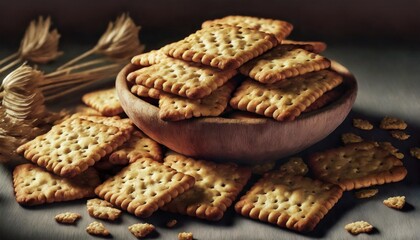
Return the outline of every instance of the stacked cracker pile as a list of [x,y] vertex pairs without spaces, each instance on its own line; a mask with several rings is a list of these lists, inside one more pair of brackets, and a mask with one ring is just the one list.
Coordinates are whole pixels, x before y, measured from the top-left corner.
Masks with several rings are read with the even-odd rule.
[[[159,99],[159,115],[162,120],[174,121],[204,116],[218,116],[225,112],[228,102],[233,109],[255,113],[281,121],[294,119],[320,98],[327,92],[339,85],[342,81],[341,76],[330,70],[322,70],[330,68],[330,61],[317,53],[325,49],[325,44],[313,42],[296,42],[289,40],[284,40],[292,30],[292,25],[284,21],[240,16],[229,16],[225,18],[204,22],[201,29],[180,41],[166,45],[160,49],[136,56],[132,59],[132,63],[142,67],[128,75],[127,79],[131,85],[131,91],[138,96]],[[309,109],[316,109],[329,102],[322,99]],[[237,80],[241,77],[236,77],[238,72],[247,77],[244,81]]]
[[[90,216],[111,221],[117,219],[123,210],[145,219],[159,209],[208,220],[220,220],[241,192],[251,176],[251,170],[234,164],[225,164],[193,159],[171,151],[163,156],[160,145],[132,126],[130,120],[115,116],[123,111],[113,88],[85,94],[82,99],[91,108],[78,108],[78,112],[55,126],[47,133],[19,147],[17,151],[34,163],[20,165],[14,169],[13,178],[17,202],[24,205],[34,205],[96,196],[101,199],[88,199],[87,209]],[[206,28],[180,42],[169,45],[160,50],[135,57],[133,61],[151,65],[132,73],[129,78],[135,83],[131,88],[150,97],[159,97],[162,118],[176,120],[223,111],[236,84],[235,80],[230,80],[237,72],[235,68],[251,77],[242,82],[230,102],[233,107],[270,116],[278,120],[291,120],[316,101],[322,94],[340,83],[341,77],[329,70],[319,70],[329,66],[328,60],[296,46],[278,44],[291,30],[291,25],[285,22],[247,17],[228,17],[203,24]],[[294,158],[273,171],[273,164],[257,168],[263,176],[235,204],[235,212],[248,217],[297,231],[311,231],[342,196],[342,192],[402,180],[408,172],[392,150],[373,142],[360,142],[310,155],[308,163],[315,179],[306,176],[309,169],[302,158]],[[276,35],[260,32],[255,29],[235,27],[217,23],[238,20],[245,24],[261,21],[260,30],[275,31]],[[156,229],[153,225],[145,223],[130,225],[129,230],[137,237],[143,237]],[[85,229],[92,234],[105,236],[111,234],[101,222],[93,222]],[[82,216],[76,213],[64,213],[56,216],[58,222],[72,223]],[[213,57],[199,51],[207,45],[223,46],[210,51]],[[298,59],[301,53],[311,56],[308,61],[295,62],[290,59]],[[277,69],[282,62],[292,64],[282,72]],[[203,34],[214,37],[199,43],[190,43],[201,39]],[[388,199],[387,204],[400,205],[401,199]],[[108,177],[102,182],[97,172],[107,172]],[[270,47],[272,50],[246,63],[250,59],[261,54]],[[180,233],[180,237],[193,238],[190,233]],[[268,69],[275,69],[276,74],[262,73]],[[191,113],[183,104],[196,107]],[[233,51],[229,44],[244,49]],[[165,54],[190,60],[186,61],[170,57]],[[359,223],[348,228],[361,228]],[[204,63],[221,69],[205,67]],[[177,221],[171,221],[167,226],[173,226]],[[273,28],[267,28],[267,20]]]

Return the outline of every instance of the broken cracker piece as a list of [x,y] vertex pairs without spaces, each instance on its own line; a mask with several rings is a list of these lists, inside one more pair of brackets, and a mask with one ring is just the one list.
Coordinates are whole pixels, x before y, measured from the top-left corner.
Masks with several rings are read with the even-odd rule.
[[391,197],[383,201],[383,204],[387,206],[388,207],[400,210],[404,207],[405,203],[405,196],[394,196],[396,197]]
[[414,147],[410,149],[410,152],[411,156],[420,160],[420,148],[418,147]]
[[55,220],[59,223],[68,224],[72,224],[76,222],[77,220],[81,218],[81,215],[77,213],[69,212],[64,212],[66,213],[61,213],[55,216]]
[[87,226],[86,230],[89,234],[99,236],[109,236],[110,234],[110,233],[105,227],[102,223],[96,221],[91,223]]
[[368,233],[372,231],[373,230],[373,226],[372,225],[365,221],[359,221],[351,223],[350,223],[345,226],[345,229],[350,233],[354,235],[356,235],[362,233]]
[[173,219],[169,220],[166,224],[166,225],[168,228],[172,228],[177,224],[177,220],[176,219]]
[[145,237],[155,230],[155,226],[151,224],[147,223],[139,223],[128,226],[128,230],[136,237],[139,238],[143,238]]
[[393,130],[391,131],[390,132],[391,136],[399,140],[407,140],[410,136],[410,135],[402,131],[398,130]]
[[114,206],[110,203],[106,201],[96,198],[94,199],[89,199],[87,202],[87,210],[90,216],[95,218],[108,220],[113,221],[117,219],[121,214],[121,210],[114,208]]
[[371,130],[373,129],[373,125],[367,120],[356,118],[354,118],[353,121],[353,126],[362,130]]
[[354,143],[363,142],[363,138],[360,136],[353,133],[345,133],[341,135],[341,139],[343,143],[343,144],[347,145],[346,144]]
[[385,117],[381,120],[380,124],[380,128],[386,130],[405,130],[407,127],[407,125],[404,120],[398,118],[392,117]]
[[178,233],[178,240],[193,240],[193,234],[190,232],[182,232]]

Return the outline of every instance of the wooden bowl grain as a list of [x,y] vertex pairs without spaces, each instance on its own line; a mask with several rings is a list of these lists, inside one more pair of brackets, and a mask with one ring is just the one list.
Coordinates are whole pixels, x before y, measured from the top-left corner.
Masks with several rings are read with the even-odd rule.
[[126,80],[128,74],[139,67],[129,64],[122,69],[116,78],[116,88],[122,106],[125,112],[135,125],[154,140],[177,152],[191,157],[219,161],[228,161],[243,164],[259,164],[270,161],[277,160],[300,151],[310,146],[326,137],[342,123],[352,108],[357,94],[357,82],[353,75],[343,66],[336,62],[332,62],[332,69],[341,74],[344,78],[345,92],[339,99],[325,107],[312,112],[303,114],[293,121],[281,122],[266,118],[244,119],[230,119],[218,117],[211,117],[192,119],[175,122],[162,121],[158,116],[159,108],[141,99],[130,92]]

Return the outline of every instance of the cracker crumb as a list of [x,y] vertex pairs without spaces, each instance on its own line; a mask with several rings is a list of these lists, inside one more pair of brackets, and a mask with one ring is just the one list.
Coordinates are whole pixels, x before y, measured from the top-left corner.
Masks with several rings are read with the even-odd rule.
[[388,130],[404,130],[407,128],[407,124],[402,120],[394,117],[385,117],[381,120],[380,127],[381,129]]
[[383,201],[383,204],[390,208],[399,209],[399,210],[403,208],[405,204],[405,196],[394,196],[396,197],[391,197]]
[[357,135],[353,133],[345,133],[341,135],[341,139],[343,143],[344,144],[355,143],[362,142],[363,140],[363,138],[358,135]]
[[99,236],[109,236],[110,234],[110,233],[105,227],[102,223],[96,221],[91,223],[87,226],[86,230],[89,234]]
[[177,220],[176,219],[172,219],[170,220],[166,223],[166,225],[169,229],[170,228],[174,227],[177,223]]
[[378,192],[380,190],[376,189],[361,189],[363,190],[356,191],[355,194],[356,198],[362,199],[365,198],[369,198],[375,196]]
[[77,213],[69,212],[64,212],[66,213],[61,213],[55,216],[55,219],[58,223],[71,224],[75,223],[77,220],[81,218],[81,215]]
[[368,233],[372,231],[373,230],[373,226],[367,222],[365,221],[359,221],[351,223],[350,223],[345,226],[345,229],[350,233],[354,235],[356,235],[360,233]]
[[178,234],[178,240],[193,240],[193,234],[190,232],[182,232]]
[[410,149],[410,152],[411,156],[420,160],[420,148],[418,147],[414,147]]
[[392,130],[394,131],[390,131],[391,136],[399,140],[407,140],[410,136],[410,135],[402,131],[398,130]]
[[356,118],[354,119],[353,120],[353,126],[362,130],[371,130],[373,129],[373,125],[367,120]]
[[134,224],[128,227],[128,229],[134,236],[138,238],[142,238],[146,236],[155,230],[155,226],[151,224],[147,223],[136,223],[138,224]]

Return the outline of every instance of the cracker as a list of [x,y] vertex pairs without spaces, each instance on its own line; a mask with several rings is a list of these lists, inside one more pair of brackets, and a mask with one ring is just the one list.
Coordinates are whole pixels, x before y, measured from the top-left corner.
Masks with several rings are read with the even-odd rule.
[[404,207],[406,201],[405,200],[405,196],[394,196],[396,197],[391,197],[383,201],[383,204],[387,206],[388,207],[400,210]]
[[266,174],[236,203],[235,210],[242,215],[248,217],[262,221],[267,222],[296,231],[311,231],[335,204],[342,195],[343,190],[338,186],[298,175],[288,174],[281,171],[274,171]]
[[226,108],[231,97],[231,94],[236,86],[231,80],[224,85],[207,96],[201,99],[192,99],[184,98],[177,96],[169,94],[162,94],[159,103],[159,118],[166,121],[176,121],[183,120],[195,117],[218,116],[223,113]]
[[251,173],[249,169],[239,167],[234,164],[220,164],[208,161],[197,160],[172,152],[168,152],[164,160],[165,165],[183,173],[194,177],[196,181],[195,185],[191,189],[180,195],[161,209],[168,211],[196,217],[208,220],[219,220],[223,217],[224,213],[231,204],[247,182],[250,177]]
[[230,102],[231,106],[236,109],[252,112],[274,118],[279,121],[292,120],[298,116],[309,106],[326,91],[330,90],[342,82],[342,77],[334,72],[326,70],[310,73],[300,76],[283,80],[273,84],[264,85],[250,79],[244,81],[235,92],[233,97]]
[[143,157],[151,158],[157,161],[162,161],[162,151],[160,145],[155,141],[151,139],[139,130],[135,130],[132,134],[131,138],[114,152],[109,156],[109,162],[113,164],[121,165],[125,165],[133,162],[137,159]]
[[410,149],[410,152],[411,156],[420,160],[420,148],[416,147],[414,147]]
[[87,210],[90,216],[95,218],[108,220],[113,221],[117,219],[118,219],[121,214],[121,210],[114,208],[114,206],[110,203],[106,201],[96,198],[94,199],[89,199],[87,202]]
[[316,41],[298,41],[287,39],[285,39],[281,41],[281,44],[287,44],[294,45],[300,48],[302,48],[308,51],[316,53],[320,53],[326,50],[327,46],[328,45],[324,42]]
[[178,233],[178,240],[193,240],[193,234],[190,232],[182,232]]
[[243,28],[231,26],[222,26],[217,25],[199,30],[182,40],[163,48],[164,52],[169,56],[187,61],[197,62],[221,69],[236,69],[246,62],[260,55],[278,44],[277,39],[271,34],[247,28]]
[[76,222],[77,220],[81,218],[81,215],[77,213],[69,212],[64,212],[66,213],[61,213],[55,216],[55,220],[59,223],[68,224],[72,224]]
[[293,77],[307,73],[317,71],[328,68],[330,65],[330,60],[320,55],[306,51],[293,45],[279,45],[260,56],[246,63],[238,69],[244,75],[251,77],[251,78],[263,83],[273,83],[288,78]]
[[385,150],[389,152],[393,155],[399,159],[403,159],[404,158],[404,154],[400,152],[399,151],[396,147],[391,144],[393,143],[387,142],[378,142],[378,145]]
[[167,58],[169,57],[161,50],[163,49],[159,49],[157,50],[153,50],[149,52],[140,54],[135,56],[131,59],[131,63],[135,65],[144,66],[144,67],[153,65],[158,63]]
[[253,174],[262,175],[267,172],[271,170],[275,167],[276,162],[274,161],[270,161],[272,162],[261,163],[263,164],[257,164],[252,166],[251,171]]
[[176,223],[177,225],[177,220],[176,219],[172,219],[170,220],[166,223],[166,227],[171,228],[175,227]]
[[324,107],[338,99],[341,95],[342,97],[342,90],[340,89],[339,91],[338,87],[333,88],[333,89],[326,92],[314,102],[304,110],[305,113],[308,112],[314,111]]
[[142,85],[149,88],[153,88],[177,95],[193,99],[202,98],[211,94],[215,90],[224,84],[236,74],[236,70],[221,70],[202,65],[198,63],[188,62],[176,59],[169,59],[169,58],[157,64],[137,70],[127,75],[127,80],[138,85]]
[[105,227],[102,223],[96,221],[91,223],[87,226],[86,230],[89,234],[97,236],[109,236],[110,234],[110,233]]
[[149,97],[155,99],[159,99],[161,94],[162,94],[162,91],[154,88],[146,87],[142,85],[140,85],[134,84],[130,89],[130,91],[140,97]]
[[407,127],[407,125],[404,120],[398,118],[392,117],[385,117],[381,120],[380,124],[380,128],[382,129],[389,130],[405,130]]
[[364,130],[371,130],[373,129],[373,125],[367,120],[362,119],[358,118],[354,118],[353,121],[353,126],[359,129]]
[[356,235],[362,233],[369,233],[373,230],[373,226],[369,223],[365,221],[356,221],[358,222],[353,222],[346,225],[345,228],[348,232],[354,235]]
[[379,190],[375,188],[376,189],[364,189],[357,191],[354,193],[356,198],[362,199],[367,198],[369,198],[375,196],[379,191]]
[[90,168],[81,174],[73,178],[63,178],[46,171],[38,166],[29,163],[27,164],[23,164],[16,167],[13,172],[13,183],[16,200],[19,204],[31,206],[47,203],[67,201],[94,196],[94,188],[101,183],[96,170]]
[[150,234],[151,232],[155,231],[155,226],[151,224],[147,223],[138,223],[129,226],[128,229],[135,237],[139,238],[143,238]]
[[219,19],[205,21],[202,25],[203,28],[205,28],[216,25],[228,25],[240,27],[245,28],[249,28],[268,33],[274,34],[279,42],[280,42],[284,39],[290,34],[293,29],[293,25],[285,21],[271,19],[265,18],[261,18],[246,16],[240,16],[227,16],[223,18]]
[[88,93],[82,96],[82,101],[87,105],[95,109],[105,116],[114,116],[119,114],[123,112],[119,99],[117,95],[116,90],[115,88],[109,88],[111,89],[107,89],[95,91]]
[[[120,132],[118,128],[101,124],[78,118],[70,118],[62,123],[53,127],[50,131],[18,147],[17,152],[24,155],[25,158],[50,171],[62,177],[74,177],[87,169],[106,155],[110,153],[124,142],[126,138],[122,132]],[[97,116],[88,116],[92,118]]]
[[287,174],[304,176],[305,175],[308,173],[308,167],[304,162],[302,158],[298,157],[292,157],[285,163],[281,165],[279,170]]
[[339,185],[345,190],[357,189],[374,185],[379,185],[391,182],[396,182],[402,180],[406,176],[407,171],[400,160],[382,148],[376,143],[368,142],[361,142],[347,145],[343,147],[332,149],[310,155],[309,164],[314,175],[319,179]]
[[135,215],[143,218],[148,217],[160,207],[169,202],[180,194],[192,187],[195,181],[193,177],[178,172],[160,163],[148,158],[141,158],[130,164],[114,176],[108,179],[102,184],[95,189],[95,193],[101,198],[110,202],[114,205]]
[[391,136],[399,140],[406,140],[411,137],[410,136],[410,135],[402,131],[398,130],[394,130],[390,131]]
[[362,137],[356,134],[352,133],[345,133],[341,135],[341,139],[343,143],[344,144],[346,145],[352,143],[357,143],[362,142],[364,141]]

